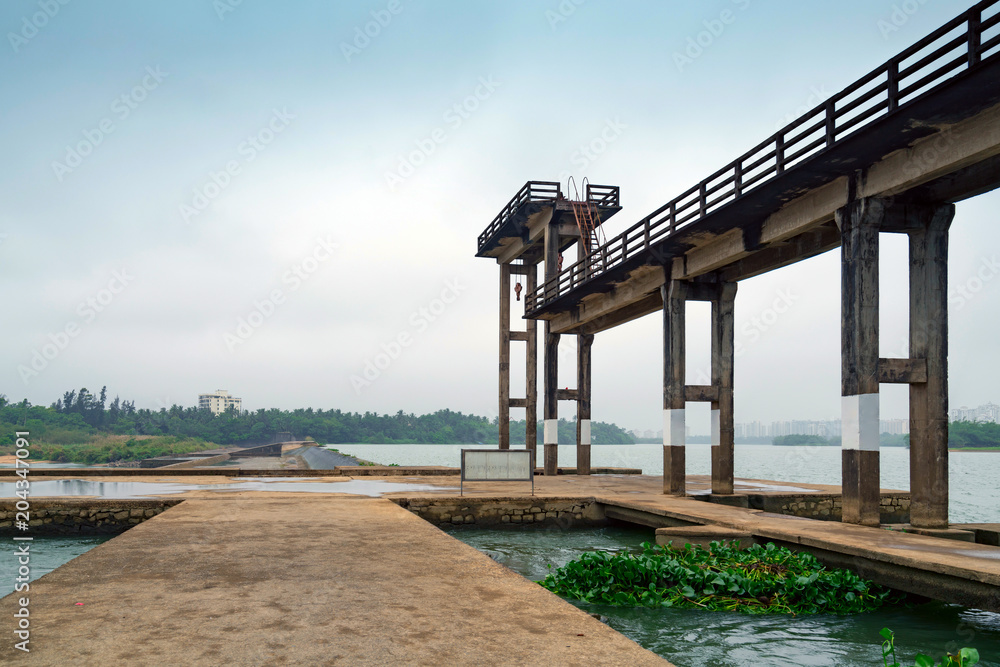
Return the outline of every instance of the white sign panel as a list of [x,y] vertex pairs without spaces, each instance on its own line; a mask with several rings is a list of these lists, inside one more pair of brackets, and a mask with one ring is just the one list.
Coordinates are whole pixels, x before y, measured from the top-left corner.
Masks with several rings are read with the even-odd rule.
[[533,471],[530,450],[462,450],[462,476],[464,481],[532,481]]

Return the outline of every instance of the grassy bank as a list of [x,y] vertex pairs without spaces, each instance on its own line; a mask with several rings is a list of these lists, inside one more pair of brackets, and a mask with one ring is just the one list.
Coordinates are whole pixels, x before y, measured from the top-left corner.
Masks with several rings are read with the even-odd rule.
[[[123,461],[132,461],[167,455],[182,454],[214,448],[218,445],[195,438],[187,438],[172,436],[135,436],[98,434],[84,437],[81,442],[67,444],[42,441],[33,441],[31,445],[31,459],[38,461],[45,460],[66,463],[80,463],[90,465]],[[0,447],[0,454],[12,454],[15,448],[12,446]]]

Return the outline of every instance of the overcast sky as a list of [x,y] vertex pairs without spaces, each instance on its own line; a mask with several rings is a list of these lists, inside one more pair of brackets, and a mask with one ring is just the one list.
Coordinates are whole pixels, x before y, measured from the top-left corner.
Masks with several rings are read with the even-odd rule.
[[[245,409],[306,407],[385,412],[449,409],[495,416],[497,379],[497,265],[475,257],[476,237],[526,180],[583,179],[621,186],[623,210],[608,224],[608,236],[617,233],[768,136],[776,129],[965,9],[970,2],[900,2],[895,0],[656,2],[425,2],[410,0],[343,3],[185,0],[156,3],[6,0],[0,7],[1,49],[0,267],[4,296],[0,393],[48,405],[70,388],[103,386],[142,407],[197,404],[197,394],[221,388],[243,398]],[[740,284],[737,302],[736,421],[840,418],[839,250]],[[995,317],[1000,302],[997,193],[961,203],[952,228],[950,281],[973,290],[951,300],[951,405],[1000,401],[992,372],[1000,366]],[[661,428],[661,318],[655,314],[598,336],[594,348],[594,418],[633,428]],[[882,355],[906,355],[905,240],[882,235]],[[691,382],[708,362],[708,310],[693,307],[688,336]],[[882,417],[906,416],[906,389],[883,385]],[[564,386],[575,384],[571,337],[564,337]],[[696,432],[707,432],[707,407],[699,406],[690,420]],[[610,141],[588,156],[579,150],[602,136]],[[778,299],[785,313],[768,312]]]

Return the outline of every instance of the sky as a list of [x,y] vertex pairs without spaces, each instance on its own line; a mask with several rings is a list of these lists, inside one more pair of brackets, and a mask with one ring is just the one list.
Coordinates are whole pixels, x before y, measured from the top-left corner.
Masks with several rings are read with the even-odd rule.
[[[145,408],[197,405],[197,394],[222,389],[242,398],[245,409],[306,407],[387,413],[456,410],[492,417],[497,414],[497,265],[475,255],[477,236],[526,180],[588,180],[620,186],[623,210],[606,225],[610,238],[969,6],[970,2],[865,0],[664,2],[572,0],[515,3],[400,0],[365,2],[182,0],[158,3],[7,0],[0,7],[0,138],[0,273],[5,317],[0,332],[0,394],[47,406],[69,389],[102,387]],[[736,420],[837,419],[840,411],[840,274],[838,250],[740,284],[736,304]],[[959,204],[951,235],[949,280],[957,292],[951,302],[950,400],[954,407],[1000,400],[991,371],[1000,365],[995,328],[1000,296],[996,191]],[[593,418],[641,430],[662,428],[662,322],[656,314],[598,335],[593,350]],[[906,356],[906,239],[881,236],[882,356]],[[709,363],[708,310],[692,303],[688,317],[689,382]],[[882,385],[882,418],[907,416],[907,388]],[[575,385],[573,336],[562,337],[560,385]],[[691,405],[693,432],[708,432],[707,406]],[[523,391],[518,357],[515,343],[513,395]]]

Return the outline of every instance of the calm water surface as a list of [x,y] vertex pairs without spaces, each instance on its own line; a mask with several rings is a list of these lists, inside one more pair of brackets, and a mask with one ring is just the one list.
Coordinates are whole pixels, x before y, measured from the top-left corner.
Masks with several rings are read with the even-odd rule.
[[[766,445],[737,445],[735,449],[735,471],[738,478],[840,485],[841,453],[840,447],[789,447]],[[950,452],[949,461],[950,484],[950,520],[956,523],[1000,523],[1000,452]],[[334,445],[342,452],[384,464],[459,466],[461,448],[484,447],[476,445]],[[593,445],[592,450],[592,465],[601,466],[641,468],[645,474],[662,475],[662,445]],[[900,446],[880,449],[881,484],[883,488],[909,490],[909,450]],[[688,445],[686,451],[688,474],[710,474],[710,445]],[[559,465],[575,466],[575,445],[559,446]]]
[[[35,580],[113,537],[114,536],[90,536],[86,537],[35,537],[30,543],[30,566],[29,582]],[[0,541],[3,546],[0,550],[0,597],[10,594],[15,588],[19,565],[16,550],[25,542],[15,542],[8,537]]]
[[[939,657],[962,646],[975,646],[980,652],[983,667],[1000,666],[1000,615],[934,602],[911,609],[898,609],[846,617],[827,615],[801,616],[752,616],[723,612],[703,612],[691,610],[622,608],[571,601],[583,610],[605,616],[610,626],[681,667],[838,666],[882,665],[879,631],[885,626],[894,629],[900,651],[896,655],[909,665],[918,651]],[[492,530],[458,527],[448,530],[455,537],[484,552],[502,564],[532,580],[540,580],[549,572],[547,565],[560,566],[589,550],[637,549],[643,541],[653,541],[652,529],[612,528],[569,530],[530,528]]]

